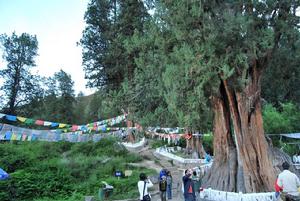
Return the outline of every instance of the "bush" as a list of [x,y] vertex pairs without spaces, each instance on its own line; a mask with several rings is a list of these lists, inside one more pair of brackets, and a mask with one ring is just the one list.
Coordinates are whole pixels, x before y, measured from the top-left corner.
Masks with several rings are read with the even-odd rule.
[[212,133],[208,133],[210,134],[205,134],[202,139],[203,143],[204,150],[211,155],[213,155],[213,137]]
[[[275,108],[270,104],[265,105],[263,109],[263,116],[265,133],[270,134],[279,134],[288,133],[299,132],[300,128],[300,109],[295,104],[291,103],[284,103],[286,104],[281,104],[279,108]],[[283,138],[284,142],[284,143],[280,141],[281,137],[279,135],[277,136],[271,136],[272,141],[274,146],[281,148],[282,147],[284,151],[288,153],[289,154],[295,154],[298,150],[299,149],[295,146],[297,145],[285,144],[291,142],[295,142],[295,139]]]
[[155,149],[163,146],[167,145],[168,143],[162,140],[157,140],[159,139],[152,141],[151,146],[151,148]]
[[265,105],[263,109],[263,114],[264,128],[266,133],[271,134],[289,133],[294,132],[299,132],[300,128],[300,110],[297,106],[292,103],[284,103],[286,104],[281,104],[280,108],[276,108],[274,107],[270,104]]

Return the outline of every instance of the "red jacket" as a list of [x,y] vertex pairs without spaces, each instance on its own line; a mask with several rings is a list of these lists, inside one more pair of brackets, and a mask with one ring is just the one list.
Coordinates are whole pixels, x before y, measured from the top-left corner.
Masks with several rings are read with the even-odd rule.
[[278,182],[278,177],[275,182],[275,191],[277,192],[281,192],[283,190],[282,187],[279,186],[277,182]]

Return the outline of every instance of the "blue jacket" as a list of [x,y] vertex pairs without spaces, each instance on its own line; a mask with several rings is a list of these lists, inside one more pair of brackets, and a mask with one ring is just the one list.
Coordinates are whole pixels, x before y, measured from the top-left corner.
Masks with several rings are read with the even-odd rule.
[[184,175],[186,176],[183,176],[182,181],[183,179],[184,191],[184,197],[187,197],[188,193],[189,187],[192,186],[192,193],[194,198],[196,197],[195,194],[194,182],[192,180],[188,175]]
[[162,176],[167,176],[167,172],[165,170],[162,170],[160,171],[159,180],[163,179],[162,178]]

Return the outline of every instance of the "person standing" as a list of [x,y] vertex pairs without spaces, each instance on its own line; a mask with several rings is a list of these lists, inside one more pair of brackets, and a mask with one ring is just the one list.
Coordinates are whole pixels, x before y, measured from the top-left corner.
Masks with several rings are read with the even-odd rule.
[[288,170],[290,166],[289,163],[285,162],[282,165],[283,170],[278,176],[277,184],[282,190],[282,192],[280,196],[283,201],[289,201],[298,200],[300,199],[300,195],[298,189],[300,185],[300,181],[296,174],[295,174]]
[[140,181],[138,183],[138,187],[139,195],[140,195],[139,197],[140,201],[151,201],[151,196],[148,191],[148,187],[149,188],[153,187],[153,184],[149,178],[148,179],[145,173],[141,173],[140,176]]
[[167,183],[167,196],[169,200],[172,199],[172,183],[173,181],[172,176],[170,171],[167,171],[167,175],[166,179]]
[[191,177],[192,175],[192,171],[191,169],[187,169],[186,171],[185,169],[185,176],[184,174],[182,181],[183,179],[184,193],[184,197],[185,201],[195,201],[196,199],[195,195],[195,191],[194,184]]
[[195,192],[196,199],[199,198],[199,190],[201,186],[201,180],[199,176],[198,176],[196,171],[193,171],[192,180],[194,184]]
[[162,176],[162,178],[159,182],[159,186],[161,201],[166,201],[166,197],[167,185],[166,176]]

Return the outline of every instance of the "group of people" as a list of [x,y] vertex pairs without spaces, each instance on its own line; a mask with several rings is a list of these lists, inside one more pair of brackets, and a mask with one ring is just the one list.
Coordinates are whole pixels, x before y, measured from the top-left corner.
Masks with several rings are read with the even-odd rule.
[[199,191],[202,183],[200,175],[198,175],[196,171],[193,171],[192,169],[189,169],[185,170],[185,173],[182,179],[183,183],[183,190],[184,200],[187,201],[196,201],[196,197],[198,197]]
[[[159,179],[158,177],[159,183],[159,188],[161,201],[166,201],[167,199],[170,200],[172,199],[172,183],[173,181],[172,176],[170,171],[166,169],[162,169],[159,174]],[[140,180],[138,183],[138,188],[140,196],[140,200],[143,201],[150,201],[151,199],[151,197],[149,193],[148,192],[148,188],[150,188],[154,185],[153,184],[149,178],[143,173],[141,173],[140,176]]]
[[[201,179],[199,175],[197,175],[197,172],[192,170],[193,169],[187,169],[186,171],[185,169],[185,174],[182,179],[183,183],[183,195],[185,199],[185,201],[195,201],[198,193],[201,186]],[[159,188],[161,201],[171,200],[172,198],[172,187],[173,179],[170,171],[166,169],[162,169],[160,172],[158,180],[159,180]],[[151,197],[147,189],[153,187],[153,184],[149,178],[144,173],[140,173],[140,180],[138,183],[138,188],[140,197],[138,198],[142,201],[151,201]]]
[[[160,172],[159,178],[159,189],[160,193],[161,201],[166,201],[166,199],[171,200],[172,198],[172,183],[173,181],[172,176],[170,171],[166,169],[162,169]],[[138,198],[142,201],[150,201],[151,199],[151,197],[149,193],[148,192],[148,188],[154,187],[153,186],[153,184],[149,178],[143,173],[141,173],[140,176],[140,180],[138,183],[138,188],[140,197]]]
[[[282,165],[283,170],[278,176],[276,180],[275,185],[276,196],[278,200],[285,201],[300,201],[300,181],[298,176],[289,170],[290,165],[286,161]],[[183,193],[185,201],[196,201],[196,197],[198,197],[199,192],[201,185],[201,179],[200,175],[197,175],[197,172],[191,169],[187,169],[182,179],[183,183]],[[159,186],[161,201],[166,201],[167,198],[172,200],[172,181],[173,181],[172,177],[171,172],[165,169],[162,169],[159,176]],[[138,188],[140,195],[140,201],[151,201],[151,197],[148,192],[148,188],[152,187],[154,185],[144,173],[140,173],[140,180],[138,183]]]

